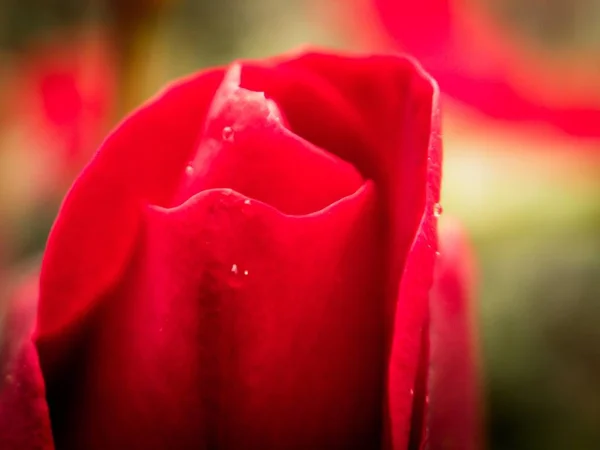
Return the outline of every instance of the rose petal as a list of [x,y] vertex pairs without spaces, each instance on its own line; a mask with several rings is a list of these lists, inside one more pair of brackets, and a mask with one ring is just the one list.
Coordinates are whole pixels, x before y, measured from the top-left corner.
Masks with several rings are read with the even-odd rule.
[[428,440],[430,448],[464,449],[469,450],[482,448],[482,418],[478,364],[479,359],[476,351],[475,318],[475,311],[473,307],[473,265],[471,252],[463,230],[457,222],[447,220],[441,222],[440,233],[441,254],[437,268],[436,281],[432,290],[431,304],[431,355],[428,426]]
[[266,99],[263,92],[255,92],[239,87],[241,66],[235,64],[228,72],[226,80],[218,90],[207,118],[205,130],[194,160],[188,165],[179,197],[184,201],[197,192],[213,188],[230,188],[249,197],[262,201],[288,214],[306,214],[317,211],[354,192],[363,182],[362,177],[352,165],[320,149],[292,133],[283,126],[282,114],[274,101]]
[[140,227],[142,212],[147,203],[164,204],[171,198],[182,170],[193,152],[205,114],[216,89],[222,78],[222,72],[212,70],[173,87],[125,120],[105,142],[94,158],[75,183],[63,204],[48,241],[41,273],[41,294],[37,334],[39,338],[50,338],[67,325],[81,321],[83,317],[122,274],[132,250]]
[[352,58],[336,55],[309,52],[267,68],[249,64],[242,82],[256,90],[264,90],[284,111],[292,130],[309,141],[351,163],[367,178],[374,180],[384,203],[388,205],[392,238],[392,253],[396,259],[390,271],[397,292],[397,284],[406,255],[414,239],[424,211],[428,182],[433,190],[439,189],[441,149],[430,151],[431,142],[439,143],[439,110],[437,85],[414,60],[394,56],[375,56]]
[[[179,448],[259,448],[264,449],[351,448],[379,448],[385,352],[383,322],[381,247],[374,186],[368,182],[362,189],[321,212],[307,216],[287,216],[262,203],[225,190],[204,191],[176,209],[149,208],[144,233],[124,283],[108,300],[84,352],[76,356],[70,373],[48,387],[56,403],[50,402],[57,445],[61,448],[129,448],[160,449],[175,445]],[[81,374],[74,381],[71,373]]]

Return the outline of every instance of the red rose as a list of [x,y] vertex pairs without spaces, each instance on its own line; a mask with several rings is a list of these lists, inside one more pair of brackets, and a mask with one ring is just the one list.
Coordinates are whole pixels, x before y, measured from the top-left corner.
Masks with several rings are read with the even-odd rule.
[[[437,80],[442,91],[494,118],[523,122],[545,122],[576,136],[600,137],[600,98],[597,87],[600,75],[596,48],[586,54],[572,48],[567,54],[562,44],[546,38],[544,47],[531,38],[527,39],[494,17],[493,9],[503,6],[511,7],[504,1],[442,0],[353,0],[350,9],[345,2],[339,12],[353,23],[347,25],[353,34],[372,48],[387,49],[396,48],[414,55]],[[552,7],[567,7],[566,13],[572,13],[569,18],[563,14],[566,23],[574,17],[586,17],[591,2],[556,2],[546,5],[536,1],[512,0],[512,7],[520,6],[523,12],[518,16],[523,20],[537,19],[537,23],[552,18]],[[564,36],[580,36],[571,32]]]
[[[429,295],[435,262],[441,152],[436,84],[412,61],[392,56],[349,57],[311,52],[297,57],[234,64],[230,68],[207,71],[175,85],[125,120],[109,137],[68,194],[50,237],[42,267],[35,347],[27,340],[19,353],[30,358],[8,369],[13,380],[24,378],[31,388],[19,395],[11,385],[1,395],[0,439],[12,439],[10,448],[38,448],[49,439],[43,388],[35,376],[38,355],[56,449],[155,449],[174,448],[273,449],[342,449],[419,448],[430,434],[429,387],[429,329]],[[443,408],[464,407],[462,403],[443,402]],[[441,347],[431,353],[441,358]]]

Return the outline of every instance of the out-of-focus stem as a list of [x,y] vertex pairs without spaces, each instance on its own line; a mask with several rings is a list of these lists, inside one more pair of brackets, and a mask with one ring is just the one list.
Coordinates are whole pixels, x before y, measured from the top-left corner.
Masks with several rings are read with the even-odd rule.
[[145,96],[144,87],[147,79],[151,53],[151,48],[159,27],[161,14],[165,8],[165,2],[150,1],[146,2],[138,2],[119,0],[113,0],[109,2],[113,18],[112,37],[116,51],[118,68],[118,116],[122,117],[141,102]]

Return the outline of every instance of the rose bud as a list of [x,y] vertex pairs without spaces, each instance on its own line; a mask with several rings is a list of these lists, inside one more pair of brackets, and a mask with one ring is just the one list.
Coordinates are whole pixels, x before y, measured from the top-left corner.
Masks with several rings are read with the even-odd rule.
[[[344,56],[333,54],[307,53],[261,61],[241,61],[227,68],[206,71],[175,84],[126,119],[105,142],[67,195],[52,230],[42,264],[36,326],[32,338],[23,340],[27,365],[9,365],[9,376],[30,378],[26,394],[5,388],[0,397],[14,396],[0,412],[0,441],[12,435],[13,448],[39,448],[51,435],[46,419],[30,412],[47,405],[55,449],[383,449],[421,448],[439,422],[430,421],[426,401],[436,404],[429,391],[429,367],[444,356],[444,346],[430,348],[430,318],[446,320],[429,310],[436,257],[441,155],[437,85],[412,60],[394,56]],[[462,335],[455,345],[470,345]],[[456,403],[440,402],[441,409]]]

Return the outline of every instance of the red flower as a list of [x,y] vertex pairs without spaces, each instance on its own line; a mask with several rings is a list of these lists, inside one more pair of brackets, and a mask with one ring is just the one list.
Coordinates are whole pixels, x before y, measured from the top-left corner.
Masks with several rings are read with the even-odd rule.
[[[418,448],[433,431],[427,404],[428,389],[429,345],[429,292],[434,276],[441,154],[437,89],[431,79],[412,61],[392,56],[348,57],[310,52],[297,57],[234,64],[230,68],[207,71],[175,85],[132,115],[110,136],[68,194],[50,236],[42,268],[35,345],[25,340],[29,358],[11,370],[35,387],[35,348],[44,382],[54,441],[57,449],[162,448],[250,448],[273,449],[344,448]],[[49,428],[43,416],[42,385],[15,394],[10,384],[0,398],[22,397],[0,412],[0,438],[20,449],[48,442]],[[443,357],[443,349],[432,341],[435,357]],[[454,408],[453,402],[442,402],[441,407]]]
[[[514,121],[543,121],[574,135],[600,137],[600,97],[596,94],[599,78],[597,55],[592,54],[590,58],[563,55],[554,48],[545,52],[511,34],[480,2],[463,0],[354,0],[352,9],[345,7],[346,16],[351,15],[353,34],[372,48],[400,49],[414,55],[437,80],[443,92],[495,118]],[[533,5],[536,1],[530,1],[530,6],[538,12],[548,10],[546,5]]]

